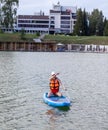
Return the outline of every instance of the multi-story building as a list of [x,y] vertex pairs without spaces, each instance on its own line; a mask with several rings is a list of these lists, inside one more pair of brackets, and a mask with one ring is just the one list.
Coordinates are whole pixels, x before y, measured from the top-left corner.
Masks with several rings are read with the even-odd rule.
[[49,16],[45,16],[44,13],[40,12],[39,14],[33,15],[18,15],[16,27],[15,31],[16,29],[16,32],[22,31],[20,30],[24,29],[26,33],[33,33],[40,32],[49,33]]
[[53,5],[53,9],[51,11],[50,9],[49,20],[49,33],[72,33],[73,31],[76,20],[76,12],[77,8],[76,7],[68,6],[61,6],[59,2],[58,3],[57,5]]
[[52,33],[50,34],[59,33],[63,33],[67,34],[68,33],[72,33],[73,31],[76,20],[76,13],[77,9],[76,7],[68,6],[61,6],[59,2],[58,1],[57,5],[53,5],[53,9],[50,10],[50,12],[49,16],[44,15],[43,11],[38,14],[32,15],[18,15],[17,21],[17,25],[15,30],[18,32],[22,30],[20,29],[24,29],[26,33],[35,33],[37,32],[44,33],[42,32],[47,33]]
[[5,29],[5,28],[2,30],[7,31],[13,31],[13,30],[17,32],[19,32],[23,29],[24,29],[26,33],[36,33],[36,32],[52,34],[58,33],[62,33],[66,34],[74,32],[73,31],[76,20],[76,12],[77,8],[76,7],[68,6],[61,6],[59,2],[55,5],[53,5],[53,7],[49,12],[49,17],[48,15],[44,15],[44,14],[41,10],[40,12],[35,14],[36,15],[18,15],[17,17],[17,21],[15,27],[14,25],[14,29]]

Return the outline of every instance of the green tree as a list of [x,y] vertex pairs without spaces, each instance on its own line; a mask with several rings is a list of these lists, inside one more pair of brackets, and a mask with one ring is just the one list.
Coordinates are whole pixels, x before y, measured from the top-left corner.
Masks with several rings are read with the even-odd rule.
[[17,13],[17,9],[19,2],[19,0],[3,0],[3,4],[2,8],[3,14],[3,21],[4,25],[3,23],[4,27],[9,28],[13,28],[13,25],[15,21],[14,22]]
[[97,10],[99,9],[94,9],[92,13],[91,14],[90,16],[89,14],[89,25],[90,31],[90,35],[103,35],[104,24],[103,23],[103,16],[102,11]]
[[83,15],[83,24],[82,28],[83,26],[82,33],[85,37],[86,36],[88,35],[88,28],[89,30],[88,26],[89,28],[88,23],[88,17],[86,12],[84,8]]
[[104,27],[103,35],[105,35],[105,30],[107,22],[107,18],[105,16],[104,21],[103,23]]
[[88,18],[88,14],[85,10],[85,8],[83,12],[82,10],[81,7],[79,10],[78,8],[77,15],[77,19],[74,30],[74,34],[82,36],[86,36],[90,33],[88,33],[89,31],[89,27]]
[[98,34],[96,35],[102,36],[103,34],[104,27],[104,23],[102,11],[100,11],[99,14],[97,21],[96,28],[98,30]]
[[104,23],[104,28],[106,26],[107,22],[107,18],[105,16]]
[[20,35],[21,40],[25,40],[26,39],[25,36],[25,30],[26,29],[22,28]]
[[106,24],[104,30],[104,36],[108,36],[108,21],[107,19]]
[[0,0],[0,28],[1,30],[2,22],[2,6],[3,0]]
[[79,10],[78,8],[77,15],[77,19],[74,29],[74,35],[82,35],[83,27],[83,13],[81,7]]

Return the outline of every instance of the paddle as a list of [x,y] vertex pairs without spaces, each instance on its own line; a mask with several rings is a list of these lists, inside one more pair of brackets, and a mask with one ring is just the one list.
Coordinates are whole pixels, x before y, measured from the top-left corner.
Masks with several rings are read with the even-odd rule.
[[62,85],[63,90],[65,90],[66,95],[70,100],[69,92],[68,94],[66,87],[65,89],[64,85]]
[[60,74],[58,73],[55,74],[56,76]]

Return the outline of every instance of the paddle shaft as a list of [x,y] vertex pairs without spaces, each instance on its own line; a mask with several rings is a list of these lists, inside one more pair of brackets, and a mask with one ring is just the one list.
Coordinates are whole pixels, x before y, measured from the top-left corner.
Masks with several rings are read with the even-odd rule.
[[66,96],[70,99],[69,93],[68,93],[66,88],[62,85],[63,90],[65,90]]

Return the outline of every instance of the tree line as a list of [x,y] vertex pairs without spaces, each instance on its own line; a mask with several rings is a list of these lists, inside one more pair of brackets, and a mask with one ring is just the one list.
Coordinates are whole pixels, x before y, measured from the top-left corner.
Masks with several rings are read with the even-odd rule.
[[[77,10],[77,18],[74,28],[73,35],[89,36],[93,35],[102,36],[108,36],[108,21],[103,15],[102,11],[97,10],[99,9],[95,9],[90,13],[86,12],[85,9],[83,11],[81,8]],[[8,28],[13,28],[13,26],[16,21],[17,13],[17,9],[19,4],[19,0],[0,0],[0,29],[1,27]]]
[[1,26],[5,28],[13,28],[13,26],[15,22],[17,13],[17,9],[19,4],[19,0],[0,0],[0,26]]
[[83,11],[81,8],[77,10],[77,20],[75,24],[74,29],[73,35],[84,36],[89,36],[93,35],[102,36],[108,36],[108,20],[107,20],[105,16],[104,18],[102,11],[97,10],[99,9],[95,9],[90,13],[86,12],[85,9]]

